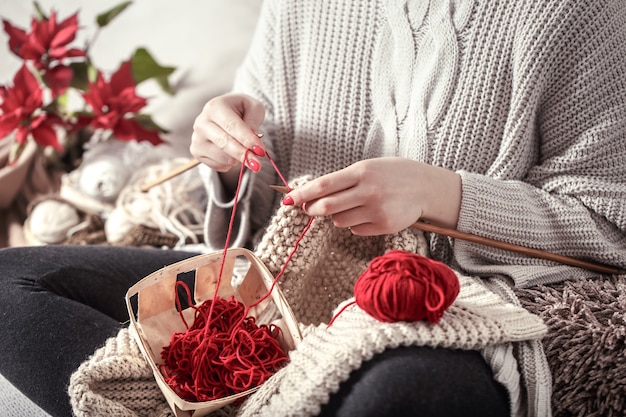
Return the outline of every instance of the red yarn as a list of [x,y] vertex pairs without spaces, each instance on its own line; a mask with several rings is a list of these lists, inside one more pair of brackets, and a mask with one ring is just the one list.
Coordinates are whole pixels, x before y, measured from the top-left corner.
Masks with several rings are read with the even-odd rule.
[[361,308],[377,320],[384,322],[411,321],[417,321],[425,319],[436,324],[445,311],[454,301],[460,290],[458,278],[452,270],[444,264],[428,258],[409,252],[397,250],[393,250],[372,260],[368,269],[359,276],[354,287],[354,291],[356,302]]
[[188,401],[208,401],[245,391],[261,384],[287,362],[288,358],[277,340],[280,330],[276,325],[257,325],[253,317],[245,317],[245,306],[232,296],[228,301],[221,298],[208,300],[197,307],[193,306],[195,313],[193,325],[182,332],[174,333],[168,346],[163,348],[161,355],[164,362],[160,366],[160,370],[169,386],[182,398]]
[[[179,297],[176,291],[176,301],[181,319],[185,325],[186,331],[173,333],[169,345],[163,348],[161,354],[163,361],[159,368],[167,384],[182,398],[188,401],[209,401],[245,391],[261,384],[288,362],[288,356],[282,349],[277,339],[281,331],[279,327],[274,325],[257,325],[254,318],[248,316],[249,310],[267,298],[280,278],[312,223],[312,217],[297,240],[284,265],[274,280],[268,292],[253,304],[246,307],[232,296],[228,301],[218,297],[216,290],[212,300],[207,300],[199,306],[190,305],[195,311],[193,323],[190,327],[183,316]],[[219,288],[231,235],[241,182],[245,167],[242,165],[222,257],[215,288]],[[177,282],[176,286],[181,286],[185,289],[188,300],[192,299],[189,288],[183,282]],[[267,156],[285,185],[287,184],[271,157]]]

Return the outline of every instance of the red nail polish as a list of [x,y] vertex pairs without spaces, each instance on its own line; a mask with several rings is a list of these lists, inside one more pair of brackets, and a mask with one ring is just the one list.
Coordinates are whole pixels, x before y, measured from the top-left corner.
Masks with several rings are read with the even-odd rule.
[[292,197],[291,196],[287,196],[282,199],[282,204],[288,206],[290,206],[294,204],[294,201]]
[[248,160],[247,164],[252,171],[257,172],[261,169],[260,165],[257,161],[250,159],[252,160]]
[[260,147],[255,145],[255,146],[252,147],[252,151],[258,156],[260,157],[264,157],[266,155],[265,150]]

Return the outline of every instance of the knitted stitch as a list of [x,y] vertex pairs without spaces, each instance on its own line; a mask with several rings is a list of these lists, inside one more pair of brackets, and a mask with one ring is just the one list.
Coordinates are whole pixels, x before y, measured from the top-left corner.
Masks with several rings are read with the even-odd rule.
[[156,385],[152,372],[131,336],[128,329],[122,329],[116,337],[110,338],[102,348],[98,349],[88,361],[84,362],[71,377],[69,391],[74,414],[78,416],[116,415],[122,417],[166,417],[169,413],[169,409]]
[[[290,363],[267,381],[236,413],[240,416],[312,416],[319,412],[320,407],[348,376],[364,361],[387,348],[413,344],[466,349],[477,349],[507,342],[538,339],[544,334],[546,329],[541,320],[521,308],[507,303],[486,288],[480,280],[459,275],[462,291],[437,325],[424,321],[412,323],[381,323],[370,317],[355,305],[345,310],[329,328],[321,322],[327,321],[338,303],[349,297],[356,278],[372,258],[391,248],[418,251],[425,248],[421,232],[408,230],[396,235],[362,238],[335,227],[329,218],[316,218],[285,271],[280,285],[297,318],[303,322],[304,339],[297,349],[290,353]],[[125,416],[145,415],[161,407],[158,388],[145,361],[128,337],[128,330],[123,330],[76,371],[70,383],[70,397],[77,416],[102,415],[117,412]],[[257,254],[275,275],[281,267],[308,218],[301,209],[285,206],[278,211],[257,250]]]
[[[396,0],[301,2],[290,0],[266,0],[250,51],[236,79],[235,91],[247,93],[265,104],[264,141],[273,145],[274,158],[287,178],[328,173],[365,158],[389,155],[404,156],[456,171],[462,176],[462,203],[457,229],[487,237],[626,267],[626,141],[626,71],[626,3],[622,0],[545,0],[511,1],[450,0],[409,2]],[[592,277],[593,273],[475,244],[433,235],[427,237],[431,255],[465,273],[487,278],[484,283],[513,305],[519,303],[502,277],[507,276],[520,288],[577,277]],[[550,416],[551,378],[539,340],[485,346],[481,351],[499,380],[509,389],[514,415]],[[292,279],[299,273],[309,274],[315,268],[299,269],[297,260],[283,283],[303,322],[317,323],[331,315],[317,305],[325,296],[348,297],[349,284],[329,278],[319,285]],[[254,188],[261,191],[250,201],[251,223],[261,225],[268,221],[279,197],[266,191],[270,179],[257,178]],[[273,269],[283,261],[294,237],[292,230],[275,227],[276,234],[290,237],[284,246],[267,234],[258,255]],[[358,248],[359,238],[352,239],[346,231],[338,231],[329,243],[322,240],[314,254],[325,253],[325,245],[349,239]],[[275,392],[269,382],[253,398],[265,407],[274,407],[261,395]],[[345,257],[362,269],[366,262],[348,250]],[[327,266],[324,260],[307,256],[315,267]],[[328,265],[342,259],[331,255]],[[380,250],[389,247],[377,240]],[[367,243],[363,255],[373,248]]]
[[[563,0],[495,1],[459,0],[423,1],[390,0],[306,2],[266,0],[251,48],[236,78],[235,91],[251,95],[265,104],[264,141],[273,145],[275,160],[288,180],[307,175],[314,177],[341,169],[357,161],[380,156],[403,156],[457,171],[462,177],[462,202],[457,229],[485,237],[603,263],[626,266],[626,91],[626,3],[622,0]],[[490,276],[497,274],[510,276],[520,288],[571,278],[573,271],[582,278],[595,274],[466,241],[454,241],[434,234],[428,238],[432,256],[471,275]],[[252,216],[270,218],[271,212],[253,208]],[[276,198],[270,192],[258,198]]]
[[[266,105],[265,140],[272,142],[276,160],[286,178],[330,173],[363,159],[391,155],[403,156],[456,171],[462,178],[462,199],[457,228],[461,231],[570,256],[626,267],[626,141],[626,3],[622,0],[570,0],[490,1],[468,0],[417,1],[388,0],[307,2],[266,0],[249,53],[235,80],[235,91],[251,95]],[[431,256],[467,274],[487,278],[497,276],[522,289],[572,278],[591,278],[597,274],[511,252],[432,234],[427,237]],[[540,342],[527,342],[483,352],[499,381],[508,388],[518,413],[544,417],[551,415],[551,377]],[[253,216],[270,215],[253,207]],[[514,294],[507,301],[518,303]],[[511,370],[518,367],[522,377]]]

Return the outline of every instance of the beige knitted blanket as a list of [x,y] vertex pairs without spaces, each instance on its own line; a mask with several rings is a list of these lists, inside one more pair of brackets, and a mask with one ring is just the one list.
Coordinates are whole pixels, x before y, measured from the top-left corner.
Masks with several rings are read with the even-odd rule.
[[[341,303],[351,298],[354,281],[372,258],[390,249],[399,249],[425,254],[426,243],[420,232],[408,229],[396,235],[364,238],[353,236],[350,231],[335,228],[328,218],[316,218],[287,267],[279,285],[301,324],[304,337],[298,348],[290,353],[290,363],[271,378],[239,407],[228,407],[212,414],[244,416],[314,416],[354,369],[383,349],[406,345],[425,345],[475,350],[508,342],[537,340],[545,334],[546,328],[542,320],[523,309],[506,302],[486,288],[479,279],[458,275],[461,286],[459,296],[437,324],[418,322],[380,323],[354,305],[345,310],[329,328],[326,324]],[[148,366],[125,328],[101,348],[76,371],[70,382],[69,392],[74,412],[78,416],[110,415],[134,417],[141,416],[166,416],[170,413]],[[274,275],[280,270],[308,220],[307,216],[298,208],[282,207],[273,219],[257,248],[256,252]],[[520,393],[512,393],[512,398],[518,398]]]

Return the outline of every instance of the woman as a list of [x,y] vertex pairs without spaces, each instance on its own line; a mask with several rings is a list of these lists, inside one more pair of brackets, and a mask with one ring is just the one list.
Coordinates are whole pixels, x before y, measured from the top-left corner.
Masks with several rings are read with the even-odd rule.
[[[265,2],[251,49],[237,77],[233,93],[210,101],[196,120],[190,150],[208,169],[208,191],[227,200],[237,185],[238,163],[243,162],[253,172],[243,193],[251,219],[240,226],[256,244],[278,202],[316,217],[329,217],[338,230],[347,230],[356,238],[400,233],[418,219],[495,239],[622,267],[626,266],[626,67],[626,4],[620,0],[588,1],[576,0],[406,2],[385,0],[366,2]],[[3,314],[0,371],[53,415],[68,415],[63,382],[92,351],[116,334],[125,318],[122,296],[133,281],[190,254],[132,249],[50,247],[6,250],[0,256],[6,290],[1,293]],[[417,347],[391,348],[367,361],[318,403],[320,415],[395,415],[468,415],[550,415],[550,376],[540,342],[531,340],[470,350]],[[590,277],[595,273],[431,234],[428,238],[429,254],[464,274],[481,277],[484,287],[515,304],[512,288]],[[286,179],[309,176],[284,197],[268,192],[267,184],[279,182],[264,154],[270,153]],[[225,225],[212,225],[207,230],[223,230]]]

